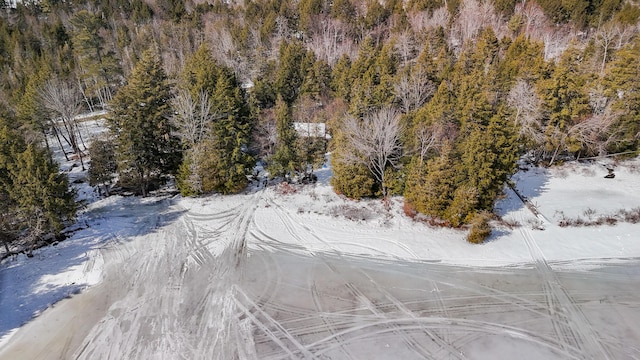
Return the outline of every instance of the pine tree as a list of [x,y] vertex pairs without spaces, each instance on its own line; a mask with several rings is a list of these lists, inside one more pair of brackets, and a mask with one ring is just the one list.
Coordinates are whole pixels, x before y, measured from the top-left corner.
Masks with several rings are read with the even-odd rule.
[[179,139],[173,135],[174,130],[169,120],[171,109],[169,104],[170,96],[170,89],[166,75],[154,51],[146,51],[134,69],[126,85],[122,87],[116,95],[111,105],[112,111],[109,122],[116,139],[118,164],[118,172],[121,184],[135,186],[143,196],[146,196],[151,180],[157,179],[164,175],[173,174],[177,169],[180,159]]
[[640,134],[640,68],[637,66],[640,61],[640,45],[637,40],[636,42],[628,45],[616,52],[613,60],[607,67],[603,83],[607,90],[607,96],[613,100],[612,107],[620,113],[615,125],[616,131],[620,133],[623,140],[615,145],[614,151],[637,150],[638,146],[638,134]]
[[220,75],[220,66],[213,58],[210,51],[205,44],[201,44],[192,56],[188,58],[180,75],[179,80],[179,86],[189,91],[195,100],[202,91],[211,97],[216,87],[217,82]]
[[424,163],[415,156],[409,167],[405,189],[405,200],[415,208],[418,212],[436,217],[445,218],[445,213],[451,203],[453,194],[456,188],[455,165],[455,157],[451,144],[445,143],[441,150],[440,156],[431,159]]
[[44,151],[38,149],[33,145],[28,145],[24,152],[17,154],[15,162],[9,169],[12,185],[9,195],[16,203],[22,218],[34,239],[48,233],[59,233],[68,222],[74,220],[77,207],[75,201],[75,193],[69,189],[69,184],[66,175],[60,174],[57,165],[51,163]]
[[206,193],[214,191],[226,194],[239,192],[247,186],[248,182],[247,176],[252,172],[255,160],[248,152],[249,143],[252,130],[252,120],[239,85],[235,76],[229,69],[223,69],[218,79],[212,100],[214,107],[214,113],[218,114],[211,125],[211,132],[203,143],[203,148],[199,153],[194,155],[194,159],[200,158],[200,164],[201,168],[198,174],[202,181],[202,191]]
[[352,64],[350,59],[345,53],[338,61],[334,66],[332,72],[331,88],[336,95],[337,96],[345,99],[345,101],[350,101],[350,93],[353,79],[351,73],[351,68]]
[[551,77],[541,81],[540,92],[548,117],[545,128],[546,141],[545,149],[552,154],[549,163],[553,163],[558,153],[564,150],[576,151],[580,149],[571,148],[567,136],[568,129],[579,122],[591,112],[589,100],[585,87],[585,78],[579,68],[581,56],[580,52],[574,48],[569,48],[562,56]]
[[457,172],[459,184],[463,184],[475,190],[477,195],[477,209],[491,210],[495,200],[502,190],[505,182],[514,171],[518,154],[515,141],[515,133],[512,126],[506,119],[502,113],[498,113],[490,118],[486,125],[480,124],[475,125],[461,141],[459,145],[461,156],[461,162]]
[[293,104],[297,98],[308,70],[313,65],[313,61],[307,60],[307,53],[303,45],[300,41],[293,41],[289,42],[282,42],[279,51],[279,65],[275,77],[274,84],[274,88],[277,94],[281,95],[283,100],[288,104]]
[[[74,14],[70,21],[74,28],[72,35],[73,51],[78,63],[78,78],[82,81],[85,94],[87,99],[92,98],[97,98],[100,106],[103,106],[111,100],[112,94],[112,87],[116,81],[121,77],[121,68],[113,52],[103,50],[105,41],[100,35],[100,29],[105,27],[104,19],[97,15],[93,14],[86,10],[80,10]],[[89,106],[92,107],[92,102],[89,100]]]
[[203,44],[187,62],[181,74],[181,87],[191,94],[193,103],[203,106],[199,103],[207,99],[208,105],[207,114],[200,114],[208,119],[203,126],[201,139],[186,147],[184,160],[178,173],[178,186],[183,195],[193,195],[215,191],[226,194],[241,191],[248,183],[247,176],[252,171],[255,161],[248,151],[252,127],[252,118],[242,90],[235,75],[232,70],[219,64],[213,59],[209,50]]
[[89,184],[92,186],[97,186],[104,185],[105,195],[109,197],[109,186],[114,177],[114,175],[117,170],[117,165],[114,146],[112,141],[107,139],[94,139],[89,147],[89,151],[91,158],[91,162],[88,173],[89,177]]
[[279,96],[276,102],[275,112],[276,120],[276,136],[275,153],[270,160],[269,169],[272,177],[280,176],[291,177],[299,170],[301,162],[297,153],[296,145],[297,141],[297,133],[294,127],[291,110],[284,100]]

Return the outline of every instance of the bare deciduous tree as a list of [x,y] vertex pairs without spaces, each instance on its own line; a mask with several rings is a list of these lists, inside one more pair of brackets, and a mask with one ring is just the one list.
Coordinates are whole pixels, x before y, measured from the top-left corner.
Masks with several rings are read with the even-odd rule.
[[387,197],[386,177],[385,170],[389,167],[397,168],[402,150],[400,140],[401,132],[400,113],[392,108],[387,107],[366,115],[362,120],[351,116],[347,117],[344,124],[344,130],[348,144],[348,154],[345,158],[346,161],[366,166],[374,177],[381,185],[383,196]]
[[602,52],[602,61],[600,71],[602,74],[604,71],[605,65],[609,56],[609,52],[617,37],[619,32],[618,26],[610,24],[606,24],[598,29],[595,36],[595,41],[597,45],[601,48]]
[[617,41],[615,45],[616,50],[621,48],[630,42],[632,38],[636,35],[639,29],[639,25],[635,25],[631,26],[618,26],[615,28],[617,31]]
[[[80,112],[82,108],[82,96],[79,90],[70,83],[56,78],[47,81],[40,90],[39,95],[42,105],[52,114],[50,115],[58,119],[49,119],[52,129],[56,135],[62,135],[65,140],[79,158],[84,171],[84,164],[78,139],[82,139],[76,121],[76,117]],[[61,122],[63,131],[60,131],[59,122]],[[64,152],[64,148],[60,149]]]
[[425,124],[418,127],[416,132],[417,140],[417,152],[419,152],[420,160],[422,163],[426,160],[429,153],[432,152],[438,153],[445,142],[450,141],[457,137],[458,129],[451,123],[443,123],[439,122],[426,126]]
[[538,3],[534,1],[530,1],[526,2],[524,1],[517,4],[515,8],[514,13],[523,15],[524,21],[525,26],[524,33],[527,36],[531,36],[534,29],[541,27],[548,21],[542,9]]
[[539,98],[534,89],[527,81],[520,79],[511,90],[507,98],[507,104],[515,110],[514,119],[515,124],[519,127],[519,137],[528,139],[535,145],[542,145],[545,138],[542,127],[542,102]]
[[494,10],[493,2],[490,0],[478,1],[480,0],[463,0],[459,12],[455,25],[455,29],[460,38],[462,44],[463,43],[474,38],[480,30],[486,27],[491,27],[497,30],[499,27],[499,19]]
[[262,111],[255,126],[253,134],[254,142],[253,140],[254,151],[262,158],[270,158],[274,153],[277,136],[276,127],[276,121],[275,114],[273,109],[267,109]]
[[417,53],[416,48],[416,42],[413,36],[409,31],[406,31],[394,37],[394,45],[395,49],[400,56],[402,60],[402,64],[407,64],[409,61],[414,59]]
[[408,113],[417,109],[425,103],[434,93],[436,89],[432,81],[429,80],[428,73],[423,67],[417,66],[410,70],[401,73],[398,80],[394,84],[394,94],[400,103],[401,109],[404,113]]
[[203,140],[205,136],[208,124],[216,117],[211,111],[212,107],[208,95],[205,91],[200,91],[198,95],[198,99],[193,99],[192,95],[187,90],[179,90],[177,94],[172,101],[172,105],[175,113],[172,120],[177,130],[177,136],[186,144],[191,147]]
[[568,136],[573,140],[579,142],[588,152],[599,156],[606,155],[607,149],[610,145],[618,140],[618,132],[614,130],[613,126],[619,114],[611,110],[611,106],[607,106],[603,112],[595,114],[568,129]]
[[334,19],[328,16],[318,15],[314,21],[314,30],[308,45],[311,50],[315,53],[318,58],[327,61],[328,64],[332,66],[345,54],[354,58],[357,51],[353,40],[348,36],[349,30],[348,25],[337,19]]
[[428,11],[410,12],[408,15],[408,19],[414,32],[418,33],[424,30],[433,29],[440,27],[446,28],[449,22],[450,14],[446,6],[442,6],[431,13]]

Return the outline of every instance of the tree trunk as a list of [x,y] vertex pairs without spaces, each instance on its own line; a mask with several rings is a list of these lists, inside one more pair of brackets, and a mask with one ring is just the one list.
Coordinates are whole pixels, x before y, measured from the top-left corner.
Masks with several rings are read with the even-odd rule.
[[559,151],[560,145],[558,145],[555,150],[553,155],[550,161],[549,166],[551,166],[555,160],[556,157]]
[[58,142],[61,150],[63,153],[65,157],[66,161],[69,161],[69,157],[67,155],[62,143],[60,139],[60,136],[55,125],[52,125],[52,130],[55,135]]

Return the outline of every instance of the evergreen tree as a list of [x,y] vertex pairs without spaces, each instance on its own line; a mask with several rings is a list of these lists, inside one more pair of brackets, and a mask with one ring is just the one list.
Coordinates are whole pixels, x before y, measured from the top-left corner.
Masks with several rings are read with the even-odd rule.
[[57,165],[50,162],[47,154],[33,145],[28,145],[23,153],[15,154],[15,161],[9,168],[12,188],[9,195],[17,205],[18,211],[24,226],[28,229],[29,235],[35,240],[43,235],[51,233],[58,234],[68,222],[74,220],[77,207],[75,201],[75,193],[69,189],[69,184],[66,175],[60,174]]
[[637,40],[636,42],[628,45],[618,51],[615,55],[613,60],[607,67],[605,76],[603,80],[604,85],[607,89],[607,94],[613,101],[612,107],[620,114],[615,124],[616,131],[621,134],[621,141],[611,150],[616,151],[637,150],[640,131],[640,68],[637,66],[640,61],[640,44]]
[[15,120],[11,123],[0,117],[0,242],[4,242],[5,250],[9,250],[9,243],[19,236],[24,238],[31,244],[47,235],[57,235],[69,222],[74,220],[76,212],[75,193],[69,189],[69,185],[66,175],[60,173],[56,164],[52,163],[46,151],[33,144],[27,144],[22,136],[15,126]]
[[451,203],[453,194],[456,188],[456,180],[455,155],[451,144],[445,143],[442,147],[440,155],[427,161],[426,163],[421,161],[417,156],[413,158],[408,170],[405,191],[405,200],[414,208],[421,213],[441,218],[445,218],[446,212]]
[[332,163],[333,175],[330,180],[332,186],[335,192],[343,195],[349,198],[358,199],[375,196],[379,191],[375,180],[367,167],[361,164],[350,164],[342,159],[343,154],[339,152],[332,152],[331,163]]
[[283,99],[279,96],[276,102],[275,112],[276,120],[276,137],[275,152],[273,156],[270,160],[269,169],[272,177],[281,176],[290,177],[294,175],[299,169],[301,161],[298,156],[296,147],[297,139],[297,133],[294,127],[293,120],[290,108]]
[[540,93],[548,117],[545,126],[546,143],[544,148],[551,154],[550,163],[553,163],[558,153],[565,150],[576,151],[580,149],[572,147],[568,134],[568,129],[582,120],[591,112],[588,96],[585,89],[585,78],[579,68],[581,55],[577,49],[573,48],[566,51],[562,56],[558,64],[554,69],[551,77],[540,82]]
[[346,101],[350,101],[350,93],[353,79],[351,75],[351,68],[352,64],[350,59],[347,55],[343,55],[334,66],[332,72],[331,88],[336,95],[337,96],[342,98]]
[[92,186],[99,186],[104,184],[105,194],[109,197],[109,186],[114,177],[114,175],[117,170],[117,165],[114,146],[112,141],[107,139],[94,139],[89,147],[89,151],[91,158],[91,163],[88,171],[89,179],[89,184]]
[[44,84],[46,80],[50,75],[51,70],[46,64],[42,64],[39,68],[37,72],[32,74],[28,77],[24,91],[17,105],[17,120],[21,123],[25,130],[33,140],[44,140],[46,147],[50,148],[46,131],[49,127],[46,111],[39,100],[39,90]]
[[232,70],[219,64],[213,59],[209,50],[203,44],[187,62],[181,74],[181,86],[191,94],[194,103],[202,102],[205,94],[209,105],[206,116],[207,120],[203,127],[203,133],[200,140],[186,149],[185,156],[178,175],[178,185],[184,196],[210,192],[233,193],[243,190],[248,183],[247,176],[252,171],[255,161],[248,153],[249,144],[252,128],[252,118],[247,105],[244,94]]
[[274,83],[274,88],[277,94],[281,95],[283,100],[288,104],[293,104],[299,95],[301,87],[306,76],[308,70],[313,65],[313,61],[306,59],[307,53],[303,45],[300,41],[292,41],[290,42],[282,42],[279,51],[279,64]]
[[355,80],[351,86],[350,99],[350,113],[357,117],[362,117],[386,106],[391,105],[394,100],[393,85],[393,78],[396,71],[398,60],[393,53],[393,49],[388,45],[379,50],[375,47],[371,38],[367,38],[361,47],[361,51],[358,58],[353,64],[351,68],[351,78]]
[[[95,98],[99,101],[99,105],[103,106],[111,100],[112,96],[112,87],[116,81],[120,78],[121,70],[114,53],[110,51],[105,51],[104,47],[105,41],[100,35],[100,30],[106,27],[104,21],[101,17],[86,10],[80,10],[74,14],[70,21],[74,28],[72,35],[73,50],[79,66],[78,68],[79,72],[78,77],[82,81],[85,92],[85,98]],[[92,102],[89,100],[89,106],[92,107]]]
[[[515,137],[512,125],[506,120],[503,114],[499,113],[491,117],[486,125],[480,124],[473,126],[469,133],[460,143],[461,162],[458,172],[458,183],[463,184],[476,191],[477,200],[467,198],[471,201],[477,201],[477,209],[491,210],[495,200],[502,190],[505,182],[514,171],[518,155],[515,143]],[[464,222],[470,220],[465,218]]]
[[164,71],[156,54],[152,51],[146,51],[134,69],[126,85],[122,87],[116,95],[111,105],[112,110],[109,122],[116,139],[118,164],[117,168],[121,184],[135,186],[143,196],[146,196],[151,180],[157,179],[163,175],[174,173],[177,169],[180,159],[179,139],[173,135],[174,130],[169,120],[171,109],[169,104],[170,96],[170,88]]
[[483,211],[476,214],[471,221],[471,228],[469,233],[467,237],[467,241],[471,243],[477,244],[481,243],[488,238],[491,234],[491,227],[489,223],[491,219],[492,215],[489,211]]
[[193,99],[196,99],[202,91],[211,97],[216,87],[221,68],[213,58],[210,51],[205,44],[201,44],[192,56],[187,59],[179,78],[179,86],[188,90],[191,94]]
[[245,102],[242,92],[235,76],[229,69],[221,69],[212,99],[214,106],[214,113],[218,116],[213,120],[209,136],[203,141],[203,149],[194,155],[194,159],[200,158],[201,169],[198,174],[202,182],[202,189],[204,193],[214,191],[226,194],[239,192],[247,186],[248,182],[247,176],[253,171],[255,160],[248,152],[249,145],[252,129],[252,119]]

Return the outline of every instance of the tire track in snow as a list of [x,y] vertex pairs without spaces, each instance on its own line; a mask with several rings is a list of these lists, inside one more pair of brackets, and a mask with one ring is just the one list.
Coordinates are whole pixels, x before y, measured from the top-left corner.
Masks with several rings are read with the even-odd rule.
[[126,266],[119,271],[114,283],[118,281],[130,284],[130,290],[123,298],[112,305],[107,316],[90,333],[76,357],[80,359],[146,359],[150,358],[201,359],[228,359],[247,356],[256,358],[249,327],[239,318],[232,288],[239,273],[236,269],[244,256],[245,239],[257,200],[254,196],[241,206],[220,214],[185,216],[158,232],[152,232],[127,244],[137,255],[126,258]]
[[[322,256],[317,254],[311,250],[309,250],[314,258],[320,259],[332,272],[340,276],[345,281],[345,285],[356,299],[359,299],[366,309],[379,318],[386,318],[385,313],[379,310],[379,306],[372,301],[350,281],[345,278],[343,274]],[[295,221],[289,212],[280,205],[272,201],[275,206],[277,215],[279,216],[288,232],[301,243],[305,242],[296,230],[294,225]],[[405,333],[398,329],[394,333],[398,334],[407,345],[411,349],[424,358],[433,358],[433,353],[428,349],[423,346],[409,334]],[[342,259],[342,254],[336,249],[323,239],[318,236],[307,226],[301,225],[307,232],[323,244],[332,252]],[[438,336],[427,331],[430,338],[442,346],[442,340]],[[390,305],[397,308],[401,311],[404,310],[390,299]]]
[[[570,341],[569,345],[573,348],[581,349],[582,357],[586,358],[601,359],[611,359],[612,355],[602,345],[595,331],[584,314],[566,290],[560,283],[555,273],[547,262],[542,251],[536,242],[530,230],[523,226],[520,229],[526,245],[536,265],[538,271],[542,277],[544,290],[552,322],[559,338],[565,341]],[[521,215],[524,220],[524,214]]]
[[[436,281],[448,284],[454,287],[459,287],[477,292],[481,297],[486,296],[490,298],[494,298],[503,303],[507,300],[506,305],[524,309],[531,312],[539,314],[543,316],[549,316],[547,313],[537,309],[540,307],[539,303],[530,300],[516,295],[510,294],[491,288],[477,284],[463,283],[452,283],[445,278],[441,277],[432,278],[432,281]],[[280,217],[287,231],[301,243],[305,242],[295,229],[295,221],[288,212],[277,204],[273,204],[280,210]],[[481,332],[463,339],[457,339],[451,342],[451,347],[458,347],[481,336]],[[328,243],[314,234],[310,234],[323,243],[339,257],[343,256],[328,244]],[[477,305],[465,306],[465,308],[473,307],[479,309]],[[563,349],[555,349],[555,351],[563,352]],[[452,354],[461,354],[458,350]],[[302,225],[307,231],[309,228]],[[553,344],[548,347],[554,348]],[[326,264],[326,260],[321,258]],[[439,350],[442,351],[442,346]],[[451,354],[450,350],[448,353]]]
[[[478,284],[470,287],[477,291],[482,296],[486,296],[497,299],[501,303],[507,301],[506,305],[522,307],[529,311],[545,315],[549,317],[549,315],[537,309],[540,305],[533,301]],[[463,340],[461,339],[449,342],[427,330],[427,335],[440,346],[439,352],[445,351],[446,355],[464,358],[464,355],[457,349],[463,344],[469,342],[483,335],[480,333],[471,334]],[[302,237],[296,233],[294,224],[296,223],[292,216],[286,209],[274,202],[275,207],[287,218],[280,216],[288,232],[302,243]],[[319,237],[307,226],[300,224],[312,236],[322,243],[340,258],[342,258],[342,254],[325,241]],[[391,305],[396,307],[402,312],[411,312],[406,307],[402,306],[401,302],[394,302],[392,297],[387,293],[385,296],[391,301]],[[565,346],[564,350],[568,352],[576,350],[580,348],[574,344],[570,344]],[[475,309],[479,308],[478,304],[463,306],[468,311],[470,307]],[[321,256],[319,257],[330,267],[333,272],[338,272]],[[564,334],[572,335],[571,328],[565,327]],[[366,306],[369,310],[376,314],[375,306]],[[358,297],[362,298],[361,294],[352,291]],[[457,287],[461,285],[459,282],[451,285]],[[447,283],[445,279],[439,279],[440,282]],[[381,288],[378,283],[373,282],[379,289]],[[365,298],[365,303],[373,304]],[[469,287],[467,283],[461,287]],[[446,310],[443,304],[441,310]],[[437,280],[432,279],[433,283]]]

